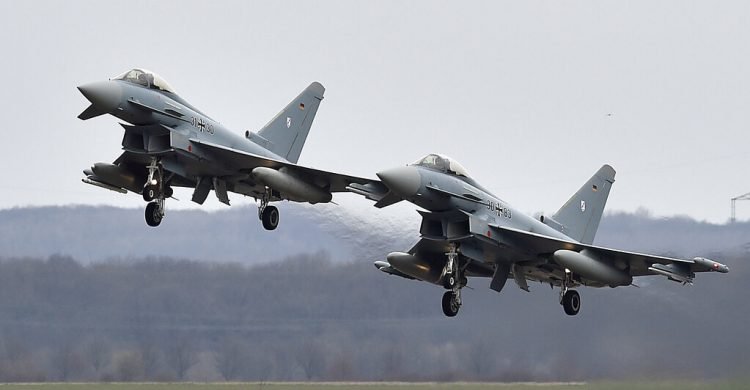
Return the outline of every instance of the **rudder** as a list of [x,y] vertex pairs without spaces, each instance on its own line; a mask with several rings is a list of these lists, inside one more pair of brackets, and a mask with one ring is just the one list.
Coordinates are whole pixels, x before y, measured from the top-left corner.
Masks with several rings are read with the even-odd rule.
[[266,142],[263,146],[291,162],[296,163],[299,158],[324,93],[325,89],[319,82],[313,82],[293,100],[267,124],[257,133]]
[[562,232],[568,236],[585,244],[593,243],[611,187],[614,182],[615,171],[610,165],[604,165],[552,216],[553,220],[562,225]]

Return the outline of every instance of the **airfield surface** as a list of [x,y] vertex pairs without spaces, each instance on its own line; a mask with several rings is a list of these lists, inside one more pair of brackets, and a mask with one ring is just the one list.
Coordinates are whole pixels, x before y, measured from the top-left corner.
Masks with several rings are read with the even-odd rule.
[[687,389],[749,389],[750,385],[744,381],[720,381],[718,382],[627,382],[563,383],[377,383],[347,382],[325,383],[261,383],[257,382],[249,383],[42,383],[0,384],[0,390],[122,390],[176,390],[180,389],[195,390],[243,390],[247,389],[288,390],[296,389],[309,390],[351,389],[370,390],[410,390],[433,389],[486,390],[593,390],[660,389],[658,390]]

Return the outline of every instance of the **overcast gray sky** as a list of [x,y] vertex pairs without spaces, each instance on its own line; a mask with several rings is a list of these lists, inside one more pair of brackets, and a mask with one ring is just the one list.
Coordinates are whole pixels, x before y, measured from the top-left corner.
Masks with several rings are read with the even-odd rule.
[[[608,162],[618,171],[607,209],[633,211],[643,206],[659,216],[680,214],[720,223],[729,219],[729,198],[750,191],[750,113],[750,3],[745,1],[501,1],[481,2],[395,1],[234,2],[142,1],[4,1],[0,1],[0,70],[5,77],[0,93],[3,128],[0,193],[0,208],[29,205],[88,204],[143,206],[138,196],[125,196],[81,184],[81,170],[98,161],[110,161],[119,155],[122,131],[114,117],[104,116],[84,122],[75,118],[88,104],[74,86],[114,76],[132,67],[149,68],[168,80],[181,96],[237,132],[258,129],[311,81],[320,81],[328,90],[299,163],[373,178],[376,171],[410,162],[430,152],[442,152],[460,161],[476,179],[522,211],[552,213],[601,165]],[[354,209],[370,205],[350,193],[334,199]],[[750,219],[750,202],[738,204],[738,218]],[[168,207],[194,207],[185,199]],[[213,200],[203,208],[223,208]],[[189,192],[177,192],[177,196],[189,200]],[[234,195],[234,204],[250,203]],[[401,205],[394,210],[414,210]]]

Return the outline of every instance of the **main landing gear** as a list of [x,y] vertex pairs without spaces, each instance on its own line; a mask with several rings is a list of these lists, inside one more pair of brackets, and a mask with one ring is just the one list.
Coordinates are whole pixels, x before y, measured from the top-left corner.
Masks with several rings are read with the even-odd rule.
[[154,227],[159,226],[165,215],[165,199],[172,196],[173,192],[172,188],[165,183],[163,170],[155,157],[147,167],[149,172],[147,180],[142,192],[143,199],[148,202],[145,212],[145,219],[148,226]]
[[450,291],[445,292],[442,299],[442,306],[444,314],[449,317],[453,317],[457,315],[462,303],[461,298],[461,289],[466,283],[466,279],[461,275],[462,271],[459,266],[459,261],[456,243],[449,243],[449,250],[446,254],[448,259],[442,273],[443,286]]
[[275,230],[278,226],[280,219],[280,215],[277,207],[269,205],[270,199],[271,194],[268,188],[261,199],[261,203],[258,209],[258,214],[259,218],[262,222],[263,226],[266,230]]
[[560,294],[560,303],[563,307],[566,314],[572,316],[577,315],[580,309],[581,305],[581,299],[579,293],[575,290],[569,289],[568,286],[572,284],[572,275],[571,270],[565,269],[565,277],[562,283]]

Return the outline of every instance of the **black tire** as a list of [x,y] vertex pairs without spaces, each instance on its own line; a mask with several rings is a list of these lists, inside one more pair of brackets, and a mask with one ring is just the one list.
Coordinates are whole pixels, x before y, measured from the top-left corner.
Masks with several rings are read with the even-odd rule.
[[566,314],[572,316],[577,315],[580,309],[581,305],[581,300],[580,296],[578,292],[574,290],[568,290],[563,297],[562,303],[564,310]]
[[170,186],[166,186],[164,190],[164,196],[165,198],[169,198],[172,197],[174,192],[172,187]]
[[444,288],[449,289],[453,289],[457,283],[457,279],[455,275],[453,274],[448,274],[444,276],[443,284]]
[[267,230],[275,230],[278,226],[280,219],[280,215],[278,209],[274,206],[267,206],[264,210],[262,214],[262,221],[263,227]]
[[160,209],[159,211],[159,206],[157,202],[149,202],[145,210],[145,216],[146,222],[148,226],[155,227],[159,226],[162,220],[162,214]]
[[157,186],[153,185],[146,185],[143,190],[142,193],[143,199],[147,202],[149,202],[157,198],[158,193],[158,189]]
[[453,291],[449,291],[444,293],[442,300],[442,306],[444,314],[448,317],[455,317],[458,313],[460,307],[458,304],[456,295]]

